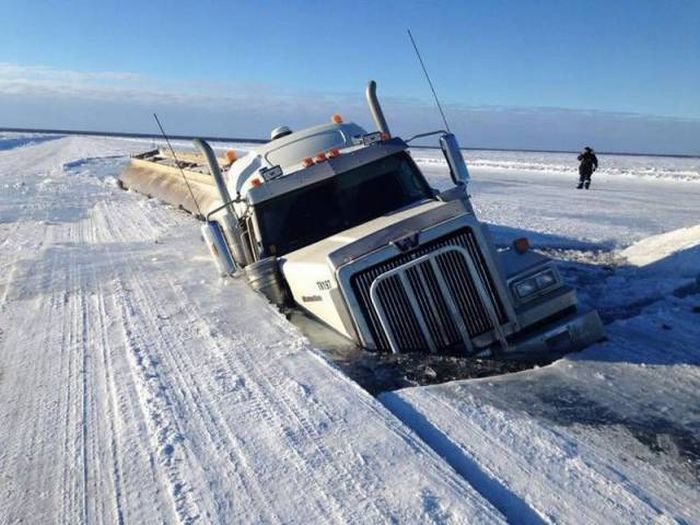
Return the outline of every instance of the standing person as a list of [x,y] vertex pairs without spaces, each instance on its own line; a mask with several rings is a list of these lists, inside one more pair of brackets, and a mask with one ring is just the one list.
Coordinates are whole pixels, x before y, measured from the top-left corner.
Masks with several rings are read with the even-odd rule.
[[592,148],[587,146],[582,153],[577,157],[580,162],[579,169],[579,175],[580,177],[577,189],[583,189],[581,188],[589,189],[591,181],[591,174],[598,169],[598,160]]

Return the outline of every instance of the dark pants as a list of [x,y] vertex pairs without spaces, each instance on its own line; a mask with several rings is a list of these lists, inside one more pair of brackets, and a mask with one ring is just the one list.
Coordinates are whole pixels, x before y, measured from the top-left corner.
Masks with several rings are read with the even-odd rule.
[[581,172],[580,173],[580,185],[584,185],[588,186],[590,185],[592,172],[583,171]]

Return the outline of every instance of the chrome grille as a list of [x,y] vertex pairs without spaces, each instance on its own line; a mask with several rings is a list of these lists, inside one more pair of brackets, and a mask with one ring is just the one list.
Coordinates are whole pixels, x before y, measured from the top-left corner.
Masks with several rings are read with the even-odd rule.
[[[360,272],[352,277],[351,284],[378,349],[400,351],[442,350],[454,347],[465,347],[470,351],[472,338],[499,327],[507,321],[507,316],[473,232],[468,228],[464,228]],[[489,302],[485,305],[479,289]],[[376,280],[374,295],[370,290]]]

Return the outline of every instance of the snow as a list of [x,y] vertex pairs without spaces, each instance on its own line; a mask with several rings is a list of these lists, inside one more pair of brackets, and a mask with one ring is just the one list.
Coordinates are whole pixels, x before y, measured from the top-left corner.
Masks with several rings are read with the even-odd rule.
[[[600,164],[595,176],[606,178],[627,178],[630,183],[637,179],[664,179],[670,181],[683,181],[700,182],[700,157],[663,157],[643,155],[622,155],[598,153]],[[550,153],[480,150],[466,150],[464,156],[470,167],[479,171],[488,170],[511,171],[521,172],[530,171],[552,174],[564,173],[578,178],[577,153]],[[439,150],[421,149],[414,149],[414,158],[420,162],[446,165],[444,158]]]
[[[638,266],[646,266],[666,259],[665,264],[672,264],[677,274],[686,274],[696,272],[700,266],[700,224],[691,227],[678,229],[670,232],[649,237],[636,243],[621,251],[620,256],[624,257],[628,263]],[[691,257],[687,254],[690,250],[695,254]],[[682,260],[677,260],[682,257]]]
[[[108,522],[127,523],[290,522],[503,522],[697,522],[700,481],[700,314],[697,204],[700,200],[697,159],[603,156],[590,191],[575,191],[575,158],[566,155],[511,152],[466,152],[473,178],[470,188],[478,214],[488,222],[498,245],[527,234],[534,248],[559,258],[563,276],[578,288],[583,303],[601,310],[609,340],[545,367],[509,375],[399,390],[372,398],[325,359],[295,327],[241,281],[218,279],[192,218],[157,201],[117,189],[114,180],[131,153],[153,148],[152,140],[69,136],[56,138],[0,132],[0,522]],[[449,187],[449,177],[437,151],[418,149],[411,152],[434,186]]]
[[[496,241],[506,245],[515,237],[526,234],[534,245],[594,250],[625,247],[634,242],[650,236],[698,224],[700,220],[698,205],[700,201],[700,158],[656,158],[656,169],[669,174],[694,169],[698,179],[691,183],[680,178],[655,178],[644,175],[645,171],[634,171],[640,157],[617,157],[599,156],[601,169],[593,174],[591,190],[574,190],[578,180],[576,155],[519,153],[509,153],[511,157],[524,159],[519,163],[529,169],[503,169],[492,166],[478,167],[479,152],[468,151],[464,153],[473,178],[469,186],[477,213],[482,220],[499,225],[493,229]],[[436,188],[449,188],[451,183],[440,151],[419,149],[412,152],[414,158]],[[631,175],[625,176],[610,172],[609,163],[615,163]],[[547,169],[533,170],[532,155],[539,159],[538,165]],[[477,166],[470,163],[476,155]]]

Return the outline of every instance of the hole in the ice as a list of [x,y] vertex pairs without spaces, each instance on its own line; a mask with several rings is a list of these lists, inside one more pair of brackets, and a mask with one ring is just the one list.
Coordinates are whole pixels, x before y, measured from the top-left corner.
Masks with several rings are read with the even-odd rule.
[[395,354],[372,352],[364,350],[298,310],[285,312],[289,320],[299,328],[310,341],[314,347],[318,349],[347,376],[373,395],[408,387],[438,384],[456,380],[480,378],[517,372],[550,363],[555,358],[523,361],[490,359],[417,353]]

